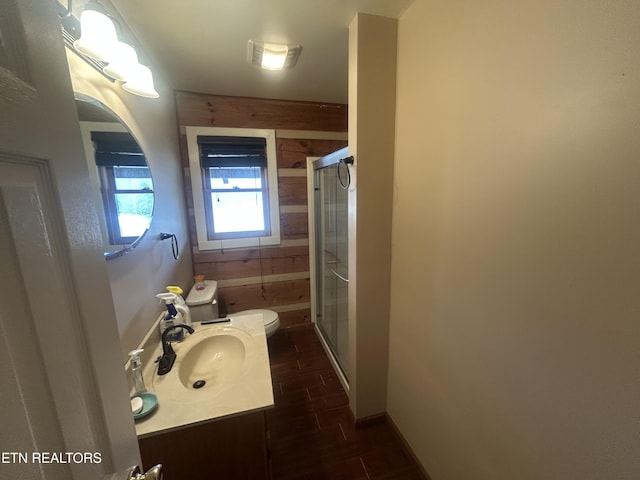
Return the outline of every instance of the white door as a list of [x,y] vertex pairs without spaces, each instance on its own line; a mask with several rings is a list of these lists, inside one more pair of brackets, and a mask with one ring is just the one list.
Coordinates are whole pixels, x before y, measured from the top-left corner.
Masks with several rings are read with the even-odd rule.
[[0,479],[97,479],[139,463],[139,454],[121,360],[119,340],[106,269],[102,255],[97,215],[92,206],[89,178],[83,152],[70,79],[56,10],[57,2],[49,0],[1,0],[0,9]]

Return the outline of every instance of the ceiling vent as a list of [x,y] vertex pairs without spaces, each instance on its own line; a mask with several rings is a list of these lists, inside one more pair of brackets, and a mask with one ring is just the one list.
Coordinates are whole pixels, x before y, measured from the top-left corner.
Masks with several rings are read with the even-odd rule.
[[250,40],[249,39],[247,49],[247,61],[252,64],[266,70],[276,71],[291,68],[295,66],[302,50],[302,45],[297,45],[291,46],[291,45],[271,43],[266,43]]

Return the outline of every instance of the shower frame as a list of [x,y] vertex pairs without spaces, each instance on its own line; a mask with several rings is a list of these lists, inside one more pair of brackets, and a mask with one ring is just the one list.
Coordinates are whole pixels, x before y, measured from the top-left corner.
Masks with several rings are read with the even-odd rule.
[[[307,157],[308,226],[309,230],[309,252],[311,312],[312,321],[317,335],[328,356],[331,363],[342,385],[348,393],[349,385],[348,379],[334,352],[334,347],[332,347],[325,337],[317,321],[319,317],[318,293],[318,272],[317,237],[316,218],[317,210],[315,190],[316,170],[336,164],[342,159],[348,156],[348,147],[346,147],[323,157]],[[348,282],[348,279],[343,277],[342,280]]]

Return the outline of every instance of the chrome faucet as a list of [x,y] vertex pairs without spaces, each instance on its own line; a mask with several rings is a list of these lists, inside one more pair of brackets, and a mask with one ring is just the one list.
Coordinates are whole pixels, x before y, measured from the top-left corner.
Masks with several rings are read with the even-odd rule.
[[191,326],[180,323],[169,327],[163,332],[161,337],[163,354],[158,361],[158,375],[164,375],[171,371],[171,370],[176,358],[176,354],[172,347],[168,337],[168,333],[173,330],[179,328],[183,328],[191,334],[195,333],[194,330]]

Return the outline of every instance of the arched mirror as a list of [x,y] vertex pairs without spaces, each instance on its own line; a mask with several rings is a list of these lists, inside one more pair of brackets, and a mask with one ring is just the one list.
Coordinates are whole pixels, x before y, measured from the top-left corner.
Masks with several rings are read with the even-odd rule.
[[86,157],[93,186],[95,202],[99,211],[104,249],[106,259],[118,258],[128,252],[138,244],[148,230],[152,217],[154,201],[153,184],[150,170],[143,151],[136,140],[122,120],[103,104],[88,96],[76,93],[76,102]]

